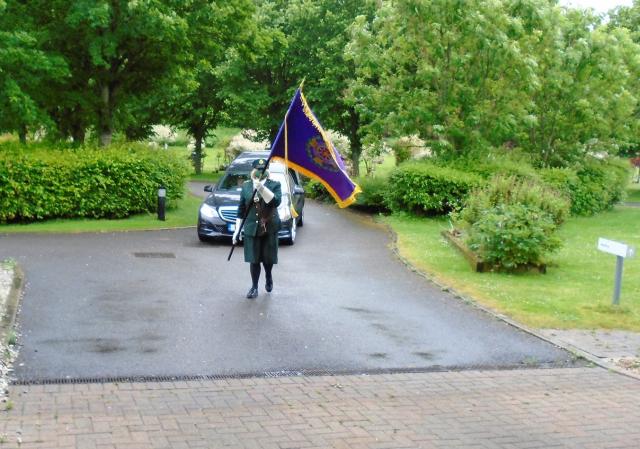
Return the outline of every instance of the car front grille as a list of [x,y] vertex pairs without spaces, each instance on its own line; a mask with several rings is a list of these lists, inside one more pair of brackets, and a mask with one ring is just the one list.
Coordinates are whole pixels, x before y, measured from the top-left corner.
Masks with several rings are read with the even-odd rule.
[[214,225],[204,222],[201,225],[201,230],[203,234],[217,233],[222,234],[226,234],[230,235],[233,234],[228,231],[227,225]]
[[228,222],[235,222],[235,221],[237,217],[237,206],[223,206],[219,208],[219,213],[222,219]]

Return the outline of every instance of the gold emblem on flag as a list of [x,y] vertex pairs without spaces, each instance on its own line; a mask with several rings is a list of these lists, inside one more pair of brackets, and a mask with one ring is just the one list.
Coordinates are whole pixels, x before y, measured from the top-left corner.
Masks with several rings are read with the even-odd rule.
[[306,151],[309,158],[315,165],[325,170],[333,172],[337,172],[340,170],[336,163],[330,150],[327,146],[324,140],[320,135],[316,135],[307,141],[306,147]]

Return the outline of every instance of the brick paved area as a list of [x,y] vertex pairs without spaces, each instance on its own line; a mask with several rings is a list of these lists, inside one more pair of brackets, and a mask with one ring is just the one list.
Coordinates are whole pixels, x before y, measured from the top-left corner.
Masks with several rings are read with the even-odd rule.
[[0,432],[4,441],[0,448],[196,448],[240,447],[253,448],[505,448],[513,449],[556,448],[639,448],[640,444],[640,382],[599,368],[486,371],[329,377],[300,377],[186,382],[13,386],[11,392],[12,410],[0,413]]

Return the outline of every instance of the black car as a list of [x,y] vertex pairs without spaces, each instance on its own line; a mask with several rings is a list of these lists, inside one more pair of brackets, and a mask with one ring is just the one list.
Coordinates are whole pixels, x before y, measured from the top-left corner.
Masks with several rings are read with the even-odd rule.
[[[204,241],[221,237],[231,237],[235,229],[235,224],[242,183],[249,179],[252,168],[252,162],[256,159],[268,157],[268,152],[243,152],[229,166],[217,184],[205,186],[204,190],[210,193],[201,206],[199,211],[197,232],[200,240]],[[304,214],[305,192],[298,173],[291,169],[286,170],[283,163],[276,161],[271,161],[268,168],[270,178],[281,183],[282,189],[282,200],[278,210],[282,225],[278,235],[279,239],[285,243],[293,245],[296,239],[297,227],[302,226],[304,222]],[[292,217],[292,207],[298,215],[296,219]]]

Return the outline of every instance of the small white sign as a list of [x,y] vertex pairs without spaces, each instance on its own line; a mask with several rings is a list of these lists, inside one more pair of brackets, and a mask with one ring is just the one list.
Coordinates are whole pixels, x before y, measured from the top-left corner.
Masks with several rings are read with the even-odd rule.
[[602,238],[599,238],[598,243],[598,250],[618,256],[626,258],[632,258],[635,254],[635,248],[626,244]]

